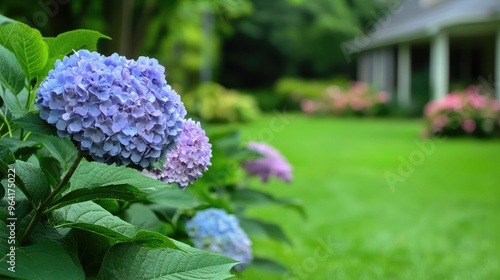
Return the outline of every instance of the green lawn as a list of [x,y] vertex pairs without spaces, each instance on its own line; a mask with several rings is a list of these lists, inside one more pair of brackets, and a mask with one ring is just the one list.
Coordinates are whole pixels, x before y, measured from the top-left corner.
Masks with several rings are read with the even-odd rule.
[[[500,279],[500,140],[446,139],[440,142],[424,142],[428,150],[424,151],[417,142],[424,143],[419,137],[421,122],[413,120],[395,120],[312,118],[297,115],[269,115],[257,121],[241,127],[245,139],[268,141],[283,152],[294,167],[294,182],[290,185],[274,180],[268,185],[260,187],[278,196],[300,197],[303,201],[309,217],[305,221],[294,212],[277,207],[253,208],[248,214],[281,224],[295,245],[289,246],[266,240],[254,240],[256,255],[279,259],[294,271],[295,275],[266,274],[250,269],[243,275],[244,279],[458,279]],[[389,183],[385,177],[390,173],[395,181]],[[410,162],[403,168],[401,162]],[[253,185],[259,186],[258,181],[252,181]]]

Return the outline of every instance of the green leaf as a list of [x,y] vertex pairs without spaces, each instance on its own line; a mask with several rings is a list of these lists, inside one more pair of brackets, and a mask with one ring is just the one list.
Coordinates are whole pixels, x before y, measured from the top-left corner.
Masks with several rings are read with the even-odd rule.
[[301,215],[302,217],[306,218],[306,213],[301,202],[297,199],[291,198],[277,198],[267,193],[258,190],[247,188],[238,189],[231,194],[231,201],[235,203],[246,207],[251,206],[265,205],[274,204],[280,205],[291,208]]
[[71,204],[87,201],[98,199],[114,199],[131,202],[140,201],[146,201],[146,194],[142,192],[134,186],[128,185],[110,185],[108,186],[99,186],[79,189],[71,191],[52,203],[48,209],[51,210],[57,209]]
[[78,257],[82,266],[85,267],[85,271],[87,279],[96,279],[94,278],[90,278],[91,276],[96,277],[98,273],[103,259],[105,255],[109,249],[114,244],[110,242],[110,240],[105,237],[98,235],[85,231],[76,229],[72,229],[68,236],[75,242],[78,249]]
[[150,208],[146,206],[141,204],[135,203],[130,206],[121,216],[124,220],[134,225],[146,230],[154,231],[158,231],[162,228],[161,222]]
[[[116,192],[114,196],[111,192],[105,197],[110,198],[133,201],[143,200],[181,209],[190,209],[199,206],[200,202],[191,194],[180,190],[176,187],[162,182],[144,175],[137,170],[121,166],[108,165],[96,162],[81,162],[70,181],[71,185],[69,192],[64,195],[69,195],[74,191],[83,189],[90,190],[86,195],[91,195],[94,190],[105,195],[106,189],[111,186],[120,186],[125,188],[120,192]],[[95,196],[95,199],[104,197]],[[92,177],[87,175],[92,173]]]
[[109,238],[113,241],[118,243],[127,242],[136,242],[141,245],[154,248],[165,247],[178,249],[172,240],[165,236],[158,233],[142,230],[138,227],[124,221],[113,215],[97,204],[93,202],[88,201],[80,203],[66,206],[58,210],[54,211],[54,218],[56,227],[66,227],[84,230]]
[[11,169],[15,170],[15,174],[21,178],[28,193],[24,193],[27,197],[31,197],[31,200],[34,205],[39,205],[49,194],[51,190],[45,175],[39,166],[35,165],[31,163],[17,160],[15,164],[11,165]]
[[[21,190],[24,195],[31,201],[32,199],[31,195],[24,183],[17,173],[15,173],[15,183],[18,189]],[[10,171],[9,172],[10,167],[7,165],[8,164],[1,159],[0,160],[0,174],[2,175],[0,178],[7,178]]]
[[[29,92],[25,89],[24,89],[16,96],[9,88],[5,88],[5,89],[0,88],[0,96],[4,102],[5,105],[8,110],[12,115],[13,119],[19,118],[25,115],[29,112],[29,110],[25,108],[25,102],[21,101],[21,97],[23,96],[27,97]],[[26,98],[23,99],[26,100]]]
[[40,118],[40,116],[38,112],[34,113],[30,113],[23,116],[19,118],[14,120],[13,122],[26,131],[34,132],[35,133],[51,135],[56,136],[57,134],[57,129],[52,125],[51,125],[44,120]]
[[[45,240],[26,247],[19,247],[15,244],[15,272],[8,271],[10,266],[7,261],[10,257],[4,253],[7,249],[10,254],[10,246],[7,242],[7,240],[4,236],[0,240],[1,241],[2,253],[0,260],[0,275],[11,277],[15,279],[68,279],[69,274],[74,280],[85,279],[85,274],[77,258],[67,251],[64,245],[52,240]],[[1,232],[7,232],[5,224],[0,222],[2,228]]]
[[16,95],[24,88],[25,84],[25,75],[21,67],[14,54],[10,51],[4,47],[0,45],[0,65],[2,65],[2,71],[0,71],[0,82],[5,86],[11,90]]
[[199,279],[226,279],[231,277],[230,270],[238,262],[227,257],[196,249],[185,246],[180,248],[190,251],[187,252],[178,250],[166,249],[161,249],[149,250],[133,244],[119,244],[112,247],[108,252],[104,259],[100,272],[98,276],[97,280],[120,279],[174,279],[178,280]]
[[148,200],[154,203],[162,205],[167,207],[174,208],[182,209],[183,210],[196,208],[202,204],[197,198],[190,193],[186,192],[175,187],[173,188],[162,188],[152,192],[148,193]]
[[[71,182],[71,186],[70,190],[74,190],[84,188],[91,188],[100,186],[121,185],[129,185],[134,186],[144,192],[149,192],[156,191],[156,188],[170,188],[172,187],[160,181],[147,176],[134,169],[121,166],[109,165],[97,162],[87,162],[85,161],[80,163],[70,181]],[[92,176],[88,176],[88,174],[92,174]]]
[[38,144],[36,141],[28,140],[23,141],[17,138],[9,138],[5,137],[0,139],[0,146],[2,146],[14,153],[18,150],[22,148],[29,147],[33,147],[37,145]]
[[57,37],[44,38],[48,46],[49,50],[49,57],[61,57],[69,54],[75,51],[82,49],[86,49],[90,51],[94,51],[97,50],[97,44],[98,40],[102,38],[107,39],[111,39],[111,38],[96,31],[82,29],[78,29],[59,34]]
[[248,218],[244,217],[239,217],[240,225],[248,235],[253,236],[258,236],[265,237],[269,238],[292,245],[290,240],[279,226],[275,224],[269,223],[255,219]]
[[35,133],[32,133],[29,138],[29,140],[37,141],[45,147],[56,160],[60,162],[64,170],[68,170],[75,160],[77,156],[78,152],[74,145],[67,137],[63,138],[54,136]]
[[6,163],[10,163],[15,161],[15,157],[13,153],[9,148],[6,144],[5,146],[1,141],[2,139],[6,139],[8,138],[3,138],[1,139],[0,140],[0,160],[1,160]]
[[289,268],[288,268],[282,264],[274,260],[265,258],[258,257],[254,257],[252,264],[251,264],[253,268],[271,273],[282,274],[290,272]]
[[48,45],[44,42],[40,32],[36,29],[32,28],[25,24],[21,23],[12,23],[0,26],[0,44],[4,46],[8,49],[13,52],[19,62],[21,67],[26,75],[29,83],[42,72],[47,61],[48,57]]

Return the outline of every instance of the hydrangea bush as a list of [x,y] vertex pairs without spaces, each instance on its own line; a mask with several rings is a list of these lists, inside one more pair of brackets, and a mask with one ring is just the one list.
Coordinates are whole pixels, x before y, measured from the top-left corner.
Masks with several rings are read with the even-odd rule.
[[478,137],[487,137],[500,136],[500,101],[479,92],[479,88],[475,86],[471,86],[463,91],[458,91],[452,92],[440,99],[430,101],[425,107],[424,114],[426,121],[426,125],[423,133],[427,136],[437,135],[444,136],[459,136],[470,135]]
[[[243,161],[255,158],[254,151],[241,147],[241,141],[230,134],[207,136],[200,123],[184,117],[187,113],[179,96],[167,83],[164,68],[153,58],[143,57],[133,60],[116,54],[105,56],[95,51],[97,40],[110,38],[95,31],[75,30],[53,37],[42,37],[38,30],[11,20],[0,23],[0,119],[0,278],[19,279],[154,279],[175,277],[185,279],[225,279],[251,265],[258,268],[260,263],[286,271],[280,263],[254,256],[251,242],[246,232],[274,232],[270,237],[287,242],[286,234],[276,225],[245,217],[244,209],[265,203],[289,206],[302,211],[300,203],[289,199],[280,199],[238,183],[220,179],[221,167],[233,178],[237,178]],[[199,241],[214,238],[210,246],[202,246]],[[226,169],[234,165],[238,169]]]
[[389,93],[382,91],[377,92],[371,89],[368,84],[361,82],[353,82],[346,90],[334,85],[330,86],[325,89],[322,97],[318,99],[303,99],[300,104],[303,112],[307,114],[329,114],[341,116],[346,115],[366,116],[369,115],[381,115],[387,113],[390,97]]

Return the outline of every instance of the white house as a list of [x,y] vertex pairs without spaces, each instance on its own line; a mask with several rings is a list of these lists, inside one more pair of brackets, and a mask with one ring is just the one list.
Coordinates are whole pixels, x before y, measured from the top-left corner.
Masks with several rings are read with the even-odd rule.
[[399,104],[408,107],[412,101],[412,90],[416,85],[415,70],[425,74],[425,79],[419,79],[418,83],[427,82],[431,98],[439,98],[447,94],[452,83],[466,81],[472,84],[489,83],[494,90],[497,98],[500,99],[500,0],[402,0],[401,5],[387,8],[387,12],[377,23],[367,27],[372,31],[363,38],[357,38],[350,42],[348,47],[353,52],[359,52],[358,63],[358,79],[369,83],[394,94]]

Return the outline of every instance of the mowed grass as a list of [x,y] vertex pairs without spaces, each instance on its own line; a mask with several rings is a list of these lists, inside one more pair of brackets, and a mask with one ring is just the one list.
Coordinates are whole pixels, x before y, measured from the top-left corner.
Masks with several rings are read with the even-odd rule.
[[[500,279],[500,140],[452,139],[425,142],[419,138],[421,123],[415,120],[313,118],[297,115],[269,115],[257,121],[240,127],[244,139],[270,142],[286,156],[294,167],[294,182],[289,185],[273,179],[268,185],[262,185],[256,180],[251,181],[252,185],[282,197],[298,197],[303,201],[308,217],[304,219],[294,212],[277,206],[252,208],[248,211],[249,215],[280,224],[293,242],[293,246],[263,239],[253,239],[255,255],[278,259],[292,269],[294,274],[268,274],[250,268],[242,275],[243,279],[477,279]],[[394,175],[391,182],[387,180],[388,174]]]

